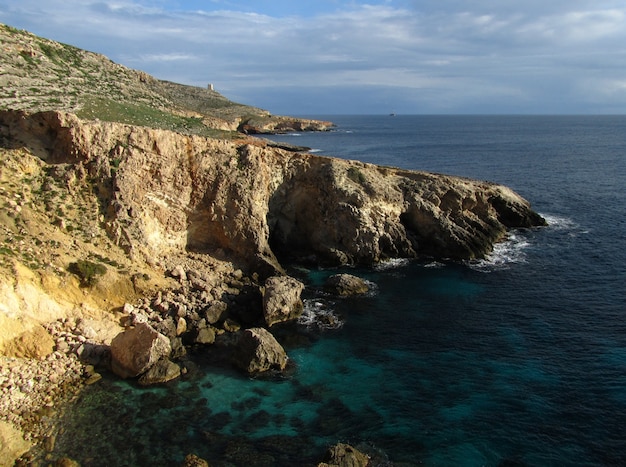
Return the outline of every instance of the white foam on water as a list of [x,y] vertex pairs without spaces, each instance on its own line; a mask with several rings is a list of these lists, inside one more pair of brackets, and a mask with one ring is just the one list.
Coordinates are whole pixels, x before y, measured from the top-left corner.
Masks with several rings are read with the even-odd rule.
[[495,244],[492,251],[483,259],[472,261],[469,264],[473,269],[485,272],[489,272],[496,269],[506,269],[512,264],[526,263],[527,259],[525,250],[531,245],[528,239],[521,233],[513,231],[509,233],[506,240]]
[[579,224],[578,224],[570,218],[553,215],[547,214],[541,214],[548,224],[548,228],[555,230],[570,230],[572,231],[580,228]]
[[298,324],[311,328],[326,329],[326,330],[339,329],[344,325],[344,321],[334,313],[334,302],[323,299],[303,299],[304,306],[303,313],[298,319]]
[[308,152],[311,153],[315,153],[322,152],[322,149],[318,149],[312,148],[314,149],[309,149]]
[[393,258],[377,263],[374,267],[375,270],[382,271],[386,270],[395,269],[407,266],[411,260],[404,258]]

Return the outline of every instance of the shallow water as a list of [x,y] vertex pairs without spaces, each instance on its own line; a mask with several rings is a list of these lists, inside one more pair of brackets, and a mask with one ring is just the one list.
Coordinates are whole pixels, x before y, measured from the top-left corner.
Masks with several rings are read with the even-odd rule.
[[[324,295],[321,289],[325,277],[338,271],[294,268],[292,274],[305,281],[307,314],[300,324],[275,330],[291,358],[290,372],[275,379],[251,379],[195,355],[191,372],[181,380],[159,388],[143,389],[112,378],[89,388],[64,420],[64,432],[57,439],[57,453],[68,454],[85,465],[176,465],[191,451],[217,465],[313,465],[320,461],[327,445],[346,440],[393,462],[435,466],[464,465],[626,465],[626,224],[626,117],[406,117],[339,117],[337,133],[283,137],[342,156],[413,169],[421,168],[507,183],[524,195],[550,222],[547,228],[517,231],[486,260],[463,264],[397,262],[374,270],[347,269],[375,284],[372,295],[341,300]],[[317,326],[316,314],[325,315],[332,326]]]

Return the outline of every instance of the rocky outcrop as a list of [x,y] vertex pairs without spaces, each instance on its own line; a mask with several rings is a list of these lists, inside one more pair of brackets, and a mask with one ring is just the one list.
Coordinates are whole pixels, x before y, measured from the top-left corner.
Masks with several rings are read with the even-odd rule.
[[270,332],[263,328],[251,328],[241,332],[233,354],[233,361],[236,366],[250,374],[256,374],[265,372],[271,370],[284,370],[287,364],[287,356],[285,351]]
[[123,378],[135,377],[144,373],[157,363],[161,359],[167,359],[172,351],[169,339],[156,331],[148,323],[139,323],[133,328],[127,330],[119,334],[111,341],[111,368],[115,373]]
[[325,462],[318,464],[318,467],[367,467],[369,464],[370,458],[365,454],[345,443],[338,443],[337,445],[330,447],[326,455]]
[[295,132],[316,131],[327,131],[334,127],[334,123],[327,121],[323,121],[280,116],[268,116],[258,116],[249,118],[242,121],[238,129],[240,131],[247,134],[275,134]]
[[348,274],[336,274],[329,277],[324,284],[324,290],[325,292],[341,296],[361,295],[366,293],[369,291],[369,287],[366,281],[356,276]]
[[272,276],[265,281],[263,296],[263,313],[266,324],[270,327],[275,324],[295,319],[301,315],[303,310],[303,303],[301,298],[301,294],[304,289],[304,284],[294,278],[287,276]]
[[285,151],[260,144],[240,144],[234,140],[218,140],[114,123],[82,121],[70,114],[55,112],[28,114],[21,112],[1,112],[0,117],[0,140],[5,147],[25,147],[45,161],[66,167],[70,178],[91,180],[101,202],[102,215],[110,236],[133,257],[142,257],[150,262],[189,250],[205,252],[235,260],[266,277],[281,269],[278,257],[295,253],[299,258],[326,264],[372,264],[388,258],[429,256],[437,258],[468,259],[484,256],[504,236],[507,228],[542,225],[546,222],[531,209],[529,203],[508,188],[490,183],[454,177],[382,167],[357,162]]

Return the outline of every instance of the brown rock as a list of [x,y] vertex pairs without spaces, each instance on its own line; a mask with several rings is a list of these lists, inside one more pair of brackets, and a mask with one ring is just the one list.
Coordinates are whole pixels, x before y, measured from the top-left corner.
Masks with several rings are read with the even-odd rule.
[[263,295],[263,311],[265,320],[268,326],[278,323],[294,319],[301,315],[303,310],[303,303],[301,299],[301,294],[304,288],[304,284],[294,278],[287,276],[272,276],[266,280]]
[[326,292],[342,296],[358,295],[367,293],[369,291],[369,287],[366,281],[356,276],[348,274],[337,274],[329,277],[324,284],[324,289]]
[[[167,131],[107,122],[81,121],[75,115],[59,112],[43,112],[30,115],[23,112],[0,111],[0,123],[15,145],[27,140],[44,161],[66,163],[69,171],[88,170],[91,177],[102,181],[98,186],[102,202],[113,207],[107,214],[108,234],[124,249],[149,261],[194,250],[223,251],[266,278],[282,269],[274,253],[291,253],[314,258],[319,262],[369,264],[395,257],[421,257],[468,259],[484,256],[491,250],[494,243],[503,239],[507,228],[544,225],[545,221],[532,210],[528,202],[509,189],[500,185],[457,177],[388,168],[339,159],[289,152],[265,146],[179,134]],[[110,154],[115,154],[124,163],[111,172]]]
[[180,366],[167,359],[163,358],[149,368],[138,380],[139,384],[144,386],[162,383],[172,380],[179,377],[181,373]]
[[287,354],[271,333],[263,328],[251,328],[243,331],[240,336],[235,350],[233,356],[233,360],[236,365],[243,370],[251,374],[259,373],[274,369],[277,370],[282,370],[286,367],[287,361]]
[[141,323],[136,326],[121,333],[116,336],[111,343],[111,363],[112,369],[115,373],[124,378],[137,376],[143,373],[163,357],[167,358],[171,352],[171,348],[169,339],[156,331],[152,327],[146,323]]
[[367,467],[369,464],[369,457],[348,444],[339,443],[328,450],[325,460],[325,462],[318,464],[318,467]]
[[193,454],[188,454],[185,458],[184,463],[183,461],[182,467],[210,467],[208,462],[205,460]]

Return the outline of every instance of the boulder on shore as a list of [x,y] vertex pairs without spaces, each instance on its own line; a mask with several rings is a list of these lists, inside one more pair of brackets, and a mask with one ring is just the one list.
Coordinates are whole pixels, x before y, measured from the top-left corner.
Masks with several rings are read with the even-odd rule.
[[233,361],[236,366],[250,374],[255,374],[264,372],[270,370],[284,370],[286,366],[288,358],[286,353],[283,348],[269,331],[263,328],[251,328],[243,331],[239,337],[238,342],[233,354]]
[[329,277],[324,284],[324,289],[327,293],[331,293],[337,295],[344,296],[359,295],[367,293],[369,290],[369,286],[365,280],[356,276],[348,274],[337,274]]
[[111,343],[111,368],[115,373],[123,378],[134,377],[143,374],[162,358],[168,358],[171,352],[171,347],[169,339],[156,331],[148,323],[140,323],[133,328],[123,331],[114,338]]
[[268,326],[279,323],[295,319],[301,315],[303,310],[303,303],[301,298],[301,294],[304,289],[304,284],[292,277],[288,276],[273,276],[266,279],[263,296],[263,311],[265,320]]

